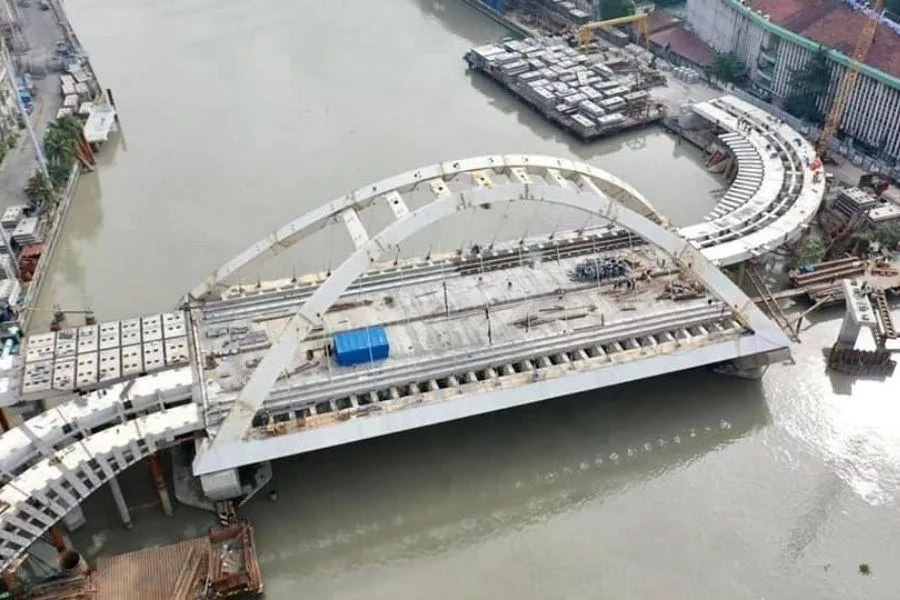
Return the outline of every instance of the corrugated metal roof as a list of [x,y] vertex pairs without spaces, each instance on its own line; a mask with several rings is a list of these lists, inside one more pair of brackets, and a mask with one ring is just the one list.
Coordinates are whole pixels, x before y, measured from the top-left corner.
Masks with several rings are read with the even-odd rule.
[[664,48],[668,46],[672,52],[686,59],[695,64],[703,66],[712,66],[715,61],[715,53],[699,38],[679,25],[657,32],[651,36],[651,42]]

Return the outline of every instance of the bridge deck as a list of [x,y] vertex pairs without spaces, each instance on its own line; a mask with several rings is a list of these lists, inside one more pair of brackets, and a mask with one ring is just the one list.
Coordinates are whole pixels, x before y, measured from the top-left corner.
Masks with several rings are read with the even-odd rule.
[[731,96],[725,96],[692,106],[695,112],[729,132],[720,137],[737,159],[738,174],[728,191],[704,222],[682,228],[679,232],[702,250],[708,259],[723,265],[732,264],[758,256],[798,237],[815,214],[824,197],[825,182],[824,173],[814,165],[815,152],[811,144],[786,124],[778,121],[761,109]]
[[[569,350],[568,344],[600,344],[604,354],[635,347],[657,346],[667,338],[654,338],[661,328],[691,327],[695,317],[712,321],[732,315],[713,298],[704,296],[677,301],[663,298],[666,284],[678,277],[668,271],[665,257],[650,246],[637,246],[632,249],[612,250],[592,256],[610,257],[623,256],[633,263],[632,275],[650,274],[646,280],[640,276],[633,291],[616,286],[613,281],[591,282],[573,281],[570,275],[584,255],[542,262],[536,267],[528,263],[480,272],[476,267],[467,276],[452,271],[443,279],[410,275],[408,281],[395,281],[391,287],[348,294],[326,314],[324,327],[317,329],[302,345],[266,403],[269,412],[293,413],[304,418],[367,404],[372,394],[395,399],[422,390],[450,385],[447,380],[486,370]],[[210,311],[199,307],[191,312],[200,356],[214,356],[215,367],[204,372],[207,415],[211,423],[227,412],[252,369],[287,323],[288,313],[268,310],[265,303],[282,304],[283,293],[273,292],[255,297],[254,310],[266,316],[249,320],[236,302],[232,321],[220,304]],[[373,325],[385,325],[391,345],[390,357],[386,361],[342,368],[324,353],[331,333]]]

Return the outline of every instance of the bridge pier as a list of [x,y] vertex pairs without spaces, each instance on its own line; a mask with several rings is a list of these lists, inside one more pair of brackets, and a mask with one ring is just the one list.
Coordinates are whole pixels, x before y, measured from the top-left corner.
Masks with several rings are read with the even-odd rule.
[[164,472],[160,463],[158,454],[151,454],[149,459],[151,470],[154,480],[154,484],[159,495],[163,511],[165,515],[171,517],[173,514],[173,509],[166,482]]
[[75,531],[81,527],[86,523],[86,518],[80,504],[71,509],[66,515],[62,517],[62,520],[69,532]]
[[108,479],[108,484],[124,526],[127,529],[133,529],[133,524],[130,516],[130,512],[126,502],[120,484],[115,476]]
[[865,327],[875,331],[877,327],[874,310],[868,296],[869,291],[865,282],[858,279],[848,279],[841,281],[846,302],[846,309],[837,340],[838,344],[850,348],[854,348],[861,329]]

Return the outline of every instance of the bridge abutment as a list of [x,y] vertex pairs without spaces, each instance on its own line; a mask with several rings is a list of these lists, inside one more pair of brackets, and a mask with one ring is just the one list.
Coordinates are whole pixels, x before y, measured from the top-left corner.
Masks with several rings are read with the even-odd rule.
[[837,340],[839,345],[849,348],[854,348],[861,330],[864,326],[876,332],[877,322],[872,304],[868,297],[869,291],[864,281],[857,279],[849,279],[842,282],[843,291],[846,301],[846,309]]
[[213,501],[221,501],[234,499],[242,496],[242,488],[238,468],[215,472],[200,476],[201,487],[204,495],[209,499]]

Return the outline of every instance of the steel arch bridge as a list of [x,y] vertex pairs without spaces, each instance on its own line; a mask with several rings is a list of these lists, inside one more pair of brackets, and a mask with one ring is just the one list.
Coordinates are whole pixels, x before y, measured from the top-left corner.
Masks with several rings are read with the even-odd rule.
[[[335,200],[291,222],[229,261],[187,295],[184,312],[152,316],[164,333],[145,326],[148,318],[130,319],[129,337],[164,345],[165,362],[158,358],[154,368],[125,365],[125,321],[121,325],[120,347],[104,350],[102,323],[99,340],[86,340],[88,353],[121,352],[121,370],[102,376],[71,372],[70,387],[56,387],[56,373],[45,389],[61,395],[86,382],[94,392],[62,403],[0,436],[0,568],[8,568],[42,533],[137,460],[186,436],[206,434],[193,466],[210,497],[232,497],[240,491],[235,468],[280,457],[712,363],[737,361],[751,368],[785,356],[789,340],[717,268],[764,253],[797,236],[815,212],[825,191],[821,166],[810,167],[815,150],[794,131],[760,110],[728,96],[695,106],[694,111],[731,132],[720,137],[737,159],[738,179],[704,223],[675,230],[634,187],[599,169],[578,162],[541,156],[492,156],[441,163],[386,179]],[[279,380],[284,367],[339,299],[402,285],[432,284],[454,267],[460,277],[474,272],[464,257],[429,257],[393,268],[376,262],[386,251],[432,223],[486,204],[526,203],[564,206],[607,221],[613,227],[604,233],[573,231],[568,239],[536,243],[536,253],[555,249],[576,256],[622,247],[614,231],[628,230],[651,243],[705,287],[710,301],[596,326],[589,331],[566,330],[541,337],[515,341],[459,353],[439,352],[427,360],[347,373],[296,385]],[[273,341],[241,389],[229,391],[206,380],[198,325],[192,314],[226,324],[229,318],[286,316],[286,325],[268,337]],[[356,250],[325,279],[297,281],[234,296],[227,281],[336,221],[346,226]],[[285,435],[261,437],[253,420],[263,406],[277,409],[321,398],[349,399],[354,418]],[[359,216],[379,207],[393,216],[388,226],[374,233],[366,230]],[[484,259],[502,270],[521,263],[514,250],[506,247]],[[405,405],[378,413],[367,409],[381,403]],[[63,362],[82,350],[80,329],[77,352],[70,341]],[[47,360],[45,349],[35,348],[38,362]],[[377,385],[391,393],[376,397]]]
[[[356,247],[352,254],[323,281],[296,312],[241,389],[228,414],[200,450],[194,464],[195,475],[209,475],[245,464],[276,458],[288,452],[282,439],[259,441],[248,439],[252,421],[300,346],[314,328],[320,327],[329,308],[385,253],[419,231],[447,217],[482,206],[526,202],[558,205],[575,209],[633,233],[657,247],[700,282],[755,335],[740,339],[737,357],[776,351],[789,345],[784,335],[703,253],[678,234],[639,192],[613,175],[586,164],[544,156],[510,156],[490,156],[446,162],[408,172],[362,188],[326,204],[277,230],[218,269],[186,298],[188,304],[207,301],[227,286],[226,281],[248,267],[275,255],[338,219],[343,221]],[[359,213],[378,205],[389,207],[394,221],[373,236],[363,226]],[[431,197],[422,207],[411,211],[406,200],[408,194],[425,190]]]

